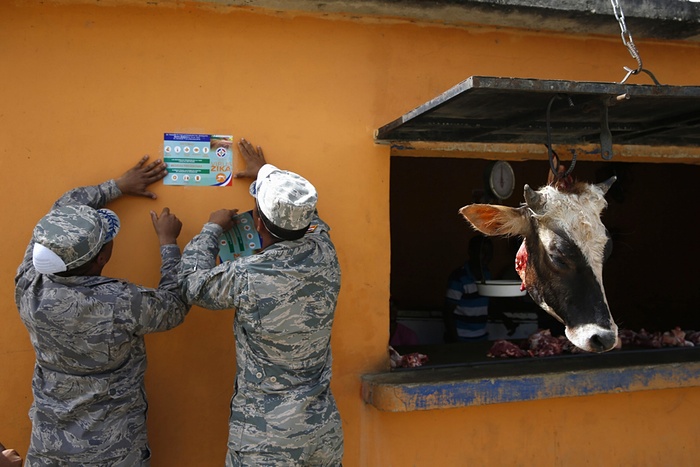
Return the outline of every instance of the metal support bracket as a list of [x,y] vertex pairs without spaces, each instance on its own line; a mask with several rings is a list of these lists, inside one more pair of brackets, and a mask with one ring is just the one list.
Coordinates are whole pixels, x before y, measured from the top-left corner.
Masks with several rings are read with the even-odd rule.
[[608,115],[608,109],[609,105],[607,100],[603,100],[601,112],[601,128],[600,135],[601,151],[601,155],[604,160],[611,160],[613,156],[612,147],[612,136],[611,132],[609,128]]

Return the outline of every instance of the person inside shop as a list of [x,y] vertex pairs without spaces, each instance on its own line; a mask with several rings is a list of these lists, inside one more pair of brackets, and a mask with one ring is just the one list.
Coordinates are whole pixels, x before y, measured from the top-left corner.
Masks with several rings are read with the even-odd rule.
[[475,234],[470,240],[468,246],[468,257],[466,261],[449,275],[443,314],[445,326],[445,339],[446,343],[461,342],[468,342],[486,340],[488,336],[487,327],[489,298],[478,294],[477,282],[492,279],[488,267],[493,255],[493,245],[489,238],[480,234]]
[[177,282],[177,271],[181,253],[176,241],[181,229],[181,222],[165,207],[159,216],[151,210],[151,219],[160,244],[161,278],[157,288],[149,288],[101,275],[112,256],[115,237],[121,228],[118,215],[103,206],[125,195],[156,198],[147,188],[167,175],[166,166],[158,160],[149,164],[146,156],[120,177],[97,185],[76,188],[67,192],[56,201],[49,213],[38,221],[15,279],[15,300],[21,319],[28,331],[36,356],[32,386],[33,402],[30,411],[32,426],[30,444],[26,457],[26,466],[70,465],[108,465],[112,467],[149,466],[150,460],[146,422],[147,405],[144,381],[146,366],[145,334],[168,330],[182,323],[189,309],[180,293]]
[[238,146],[246,165],[245,171],[234,174],[236,178],[251,178],[250,193],[254,199],[253,220],[262,241],[261,252],[216,265],[220,235],[233,227],[237,209],[222,209],[211,213],[209,220],[183,250],[180,283],[188,301],[205,308],[221,310],[235,308],[234,329],[237,368],[229,422],[228,449],[225,466],[256,465],[341,465],[343,453],[343,434],[340,415],[330,388],[332,358],[330,341],[341,276],[336,251],[329,234],[330,227],[319,218],[316,210],[317,194],[315,187],[302,176],[267,163],[261,149],[242,139]]

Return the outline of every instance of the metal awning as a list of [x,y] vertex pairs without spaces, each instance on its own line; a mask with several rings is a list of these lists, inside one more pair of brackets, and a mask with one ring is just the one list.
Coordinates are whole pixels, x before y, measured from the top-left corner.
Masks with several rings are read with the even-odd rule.
[[700,146],[700,86],[637,85],[613,83],[472,76],[442,94],[378,129],[374,134],[377,143],[426,142],[516,143],[545,144],[549,125],[552,144],[580,145],[600,143],[602,155],[610,154],[611,145],[670,146]]

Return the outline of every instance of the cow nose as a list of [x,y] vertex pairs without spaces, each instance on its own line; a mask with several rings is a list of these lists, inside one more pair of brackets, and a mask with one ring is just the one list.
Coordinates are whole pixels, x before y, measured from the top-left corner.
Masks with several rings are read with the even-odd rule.
[[613,348],[617,342],[617,333],[613,331],[604,331],[602,330],[592,335],[589,339],[589,343],[592,351],[597,352],[604,352]]

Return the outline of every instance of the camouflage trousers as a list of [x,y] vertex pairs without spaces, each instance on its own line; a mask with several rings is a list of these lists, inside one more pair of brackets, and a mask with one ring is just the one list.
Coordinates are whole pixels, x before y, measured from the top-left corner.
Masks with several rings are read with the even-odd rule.
[[317,431],[314,440],[299,448],[268,446],[265,451],[238,451],[232,450],[230,445],[226,458],[225,467],[341,467],[344,449],[342,426],[338,416],[331,423],[327,423]]
[[75,462],[64,459],[54,459],[36,455],[30,451],[27,453],[24,465],[24,467],[150,467],[150,452],[144,452],[138,449],[123,457],[97,461],[88,463],[84,462]]

